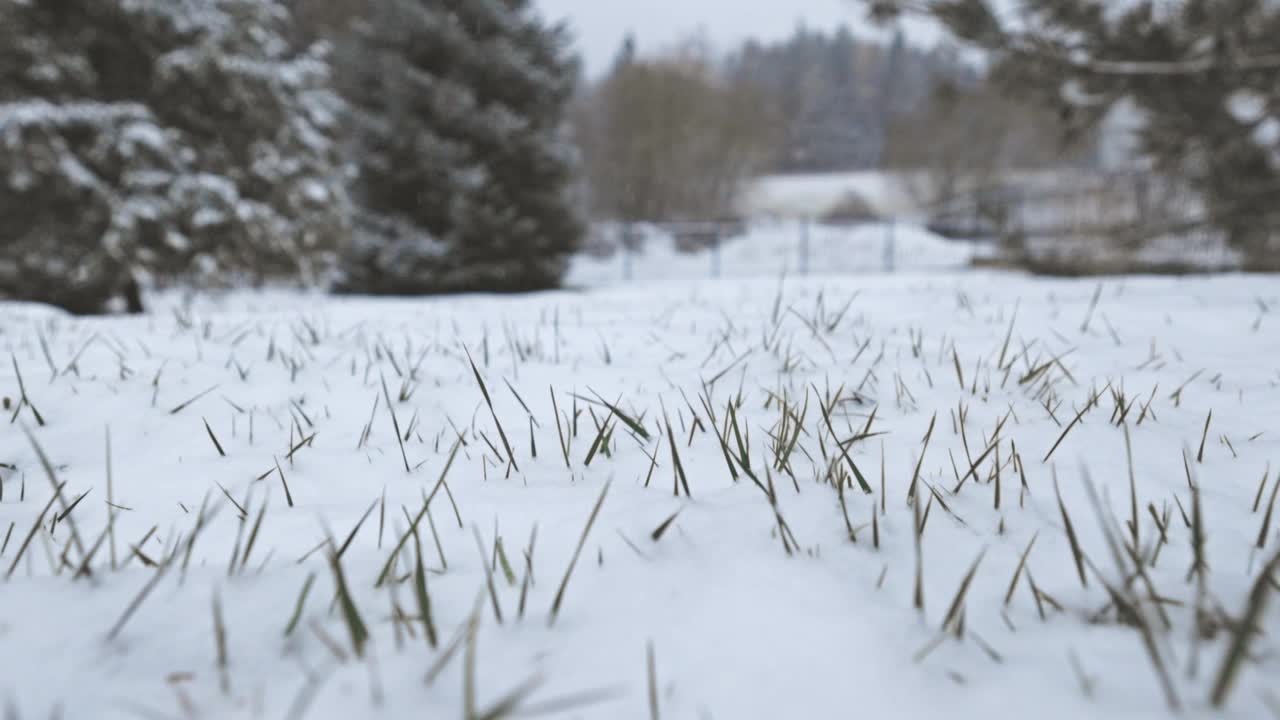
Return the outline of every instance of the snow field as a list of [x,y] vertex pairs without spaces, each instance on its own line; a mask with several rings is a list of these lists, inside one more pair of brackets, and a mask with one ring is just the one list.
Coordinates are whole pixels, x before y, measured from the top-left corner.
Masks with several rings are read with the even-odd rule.
[[627,256],[622,250],[603,258],[581,253],[573,257],[565,285],[585,288],[610,287],[630,283],[648,284],[678,280],[697,281],[725,278],[771,283],[778,275],[836,274],[863,274],[901,271],[920,272],[964,269],[984,247],[976,244],[948,240],[917,226],[906,224],[869,223],[846,227],[818,224],[803,225],[798,221],[757,221],[751,222],[743,236],[725,239],[719,248],[681,253],[670,236],[654,230],[647,233],[642,249]]
[[[0,305],[0,394],[10,399],[0,438],[0,538],[0,696],[19,717],[307,717],[819,718],[832,717],[1167,717],[1174,701],[1188,717],[1219,716],[1209,702],[1235,639],[1248,639],[1221,714],[1260,718],[1276,706],[1276,608],[1260,610],[1257,635],[1238,632],[1252,596],[1268,588],[1261,571],[1280,546],[1271,513],[1280,465],[1280,346],[1274,277],[1054,281],[985,273],[668,282],[517,298],[470,297],[398,301],[239,293],[189,302],[165,296],[148,317],[81,320],[29,305]],[[419,587],[424,587],[437,643],[429,643]]]

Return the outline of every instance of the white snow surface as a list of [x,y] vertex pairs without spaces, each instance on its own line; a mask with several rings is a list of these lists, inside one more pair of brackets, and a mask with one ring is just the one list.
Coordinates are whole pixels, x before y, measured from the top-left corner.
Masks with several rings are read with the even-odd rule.
[[771,216],[798,218],[816,218],[828,213],[849,195],[858,195],[877,212],[886,216],[903,216],[920,212],[918,204],[911,199],[901,178],[894,173],[879,171],[858,171],[845,173],[822,173],[774,175],[757,178],[748,186],[739,203],[739,210],[754,217]]
[[[1065,282],[989,272],[669,281],[522,297],[382,300],[242,292],[190,301],[166,294],[146,316],[79,320],[36,305],[0,304],[0,395],[31,400],[0,427],[0,535],[13,528],[0,558],[0,698],[23,717],[334,718],[478,717],[528,680],[514,718],[1167,718],[1170,710],[1138,631],[1117,621],[1102,581],[1138,600],[1186,717],[1262,718],[1276,702],[1278,609],[1267,610],[1225,712],[1210,711],[1207,698],[1232,634],[1227,628],[1193,643],[1194,606],[1215,620],[1240,617],[1263,562],[1280,545],[1276,523],[1262,530],[1276,467],[1253,511],[1268,461],[1280,463],[1280,295],[1275,277],[1126,278]],[[1126,586],[1086,487],[1096,484],[1117,537],[1131,537],[1125,426],[1131,438],[1140,548],[1168,625],[1141,579]],[[427,496],[430,511],[417,530],[439,648],[424,640],[412,576],[415,539],[408,540],[388,584],[376,581]],[[371,637],[357,660],[327,556],[337,546],[349,594]],[[1192,481],[1200,491],[1208,570],[1203,603],[1186,577],[1192,564]],[[1085,555],[1087,587],[1081,584],[1055,492],[1055,479]],[[604,496],[554,620],[550,612],[594,504]],[[914,609],[915,513],[926,517],[921,543],[924,610]],[[445,649],[475,617],[475,641],[450,657]],[[730,472],[725,453],[739,455],[729,404],[749,457]],[[308,578],[315,578],[292,635],[285,632]],[[652,646],[657,715],[651,715],[646,652]],[[598,422],[612,429],[607,448],[590,455]],[[46,453],[68,515],[39,461],[34,442]],[[939,633],[954,604],[964,632]],[[440,490],[433,494],[455,441],[463,442]],[[486,386],[499,428],[465,355],[468,350]],[[692,498],[680,492],[672,439]],[[513,579],[493,560],[496,535]],[[533,577],[520,612],[529,546]],[[956,595],[976,559],[982,558],[965,595]],[[916,505],[906,501],[919,465]]]

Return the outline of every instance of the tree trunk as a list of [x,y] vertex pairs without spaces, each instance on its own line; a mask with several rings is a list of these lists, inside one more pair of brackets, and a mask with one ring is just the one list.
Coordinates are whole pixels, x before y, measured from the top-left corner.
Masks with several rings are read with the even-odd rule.
[[145,308],[142,300],[140,287],[136,279],[130,274],[126,280],[123,288],[124,298],[126,302],[126,309],[129,314],[141,314],[145,312]]

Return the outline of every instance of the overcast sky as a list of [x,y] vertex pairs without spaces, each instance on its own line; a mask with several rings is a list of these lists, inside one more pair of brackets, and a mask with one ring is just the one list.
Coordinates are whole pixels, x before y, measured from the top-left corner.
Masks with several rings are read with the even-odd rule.
[[[718,52],[730,50],[747,38],[778,39],[787,37],[802,23],[812,29],[834,29],[846,23],[861,35],[875,32],[865,24],[863,8],[852,0],[534,0],[547,18],[568,20],[574,30],[578,47],[590,74],[597,75],[608,66],[628,32],[634,33],[641,53],[651,52],[669,47],[695,32],[703,32]],[[913,39],[926,40],[927,33],[912,30]]]

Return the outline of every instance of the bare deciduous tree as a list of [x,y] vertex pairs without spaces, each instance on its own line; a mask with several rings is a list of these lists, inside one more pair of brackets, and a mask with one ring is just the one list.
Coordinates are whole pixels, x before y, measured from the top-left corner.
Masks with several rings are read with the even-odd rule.
[[[991,0],[861,0],[874,18],[891,19],[906,11],[931,15],[962,40],[990,53],[995,67],[1025,95],[1054,108],[1079,125],[1096,124],[1126,103],[1141,120],[1136,151],[1153,174],[1197,192],[1202,201],[1193,216],[1177,221],[1182,231],[1208,227],[1220,233],[1250,266],[1262,269],[1280,266],[1280,76],[1280,6],[1261,0],[1172,0],[1160,3],[1083,0],[1011,0],[1001,13]],[[1122,235],[1148,237],[1169,233],[1167,223],[1152,227],[1116,228]]]
[[945,82],[938,85],[929,100],[916,111],[898,116],[890,126],[886,152],[886,167],[896,173],[914,203],[939,215],[954,215],[946,221],[971,227],[980,224],[1001,232],[1008,212],[1004,196],[1016,174],[1088,160],[1090,144],[1067,136],[1055,112],[1005,96],[987,80],[963,85]]
[[609,75],[581,98],[576,115],[577,136],[583,152],[588,197],[596,216],[618,221],[721,220],[733,213],[733,204],[743,182],[765,164],[773,144],[767,107],[747,83],[726,79],[697,51],[687,51],[656,59],[639,59],[624,53]]

